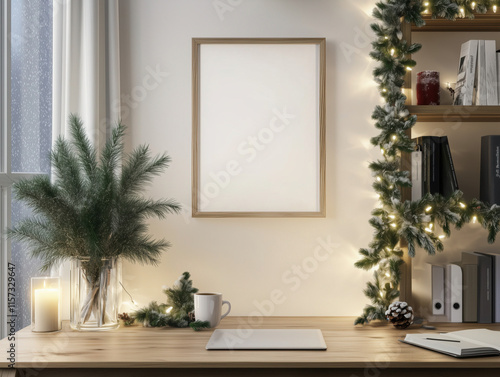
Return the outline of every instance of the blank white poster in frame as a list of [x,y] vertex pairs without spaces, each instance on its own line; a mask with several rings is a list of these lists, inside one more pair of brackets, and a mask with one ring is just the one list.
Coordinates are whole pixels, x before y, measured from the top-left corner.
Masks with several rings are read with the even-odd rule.
[[325,50],[326,40],[321,38],[194,38],[192,42],[193,76],[193,154],[192,217],[325,217],[325,79],[326,71]]

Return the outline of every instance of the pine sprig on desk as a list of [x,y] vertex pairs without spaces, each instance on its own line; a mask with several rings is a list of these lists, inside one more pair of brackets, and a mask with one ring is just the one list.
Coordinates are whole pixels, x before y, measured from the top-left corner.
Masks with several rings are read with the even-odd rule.
[[147,327],[163,327],[167,326],[180,328],[184,328],[190,326],[193,330],[198,331],[203,328],[209,327],[209,322],[195,321],[194,315],[191,314],[194,312],[194,300],[193,295],[198,292],[198,289],[193,287],[189,272],[184,272],[182,276],[174,283],[173,287],[163,290],[167,297],[167,303],[161,304],[155,301],[151,302],[148,306],[140,309],[133,313],[132,317],[138,322]]
[[210,323],[207,321],[195,321],[189,324],[189,326],[195,331],[199,331],[203,329],[208,328],[210,327]]
[[355,263],[356,267],[374,271],[373,280],[368,282],[364,292],[371,302],[356,320],[354,324],[363,324],[375,320],[385,320],[385,313],[390,304],[399,296],[400,269],[403,264],[403,251],[400,240],[407,246],[409,256],[414,257],[417,247],[424,249],[430,255],[443,250],[442,239],[450,235],[452,225],[459,230],[466,222],[479,223],[488,231],[488,242],[493,243],[500,229],[500,206],[491,206],[474,199],[470,204],[463,203],[461,191],[456,191],[450,198],[439,195],[427,195],[417,201],[402,201],[401,189],[411,186],[409,171],[400,171],[401,153],[414,151],[414,143],[405,132],[417,123],[417,117],[410,114],[405,104],[404,84],[405,76],[417,63],[409,57],[420,50],[422,46],[416,43],[412,44],[403,39],[402,21],[419,26],[425,25],[423,14],[453,20],[460,17],[474,18],[474,13],[484,13],[490,10],[497,11],[500,0],[423,0],[385,0],[377,3],[372,15],[378,21],[370,26],[377,37],[372,43],[373,50],[369,55],[379,63],[372,73],[385,105],[375,107],[372,117],[379,132],[370,142],[382,152],[382,158],[370,164],[374,180],[373,187],[379,199],[380,206],[373,211],[369,222],[374,230],[374,236],[367,248],[360,249],[361,259]]

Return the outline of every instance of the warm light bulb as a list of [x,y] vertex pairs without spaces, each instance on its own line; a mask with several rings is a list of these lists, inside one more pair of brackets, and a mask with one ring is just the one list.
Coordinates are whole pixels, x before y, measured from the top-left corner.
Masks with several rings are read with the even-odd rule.
[[397,136],[395,135],[393,135],[392,138],[393,141],[397,140]]
[[388,91],[384,88],[383,87],[382,92],[386,93],[384,92],[386,92]]
[[497,11],[497,5],[494,5],[493,8],[493,12],[496,13]]
[[381,148],[381,153],[384,154],[385,152],[383,148]]
[[412,71],[412,68],[411,67],[407,67],[405,68],[409,71]]
[[473,216],[472,221],[472,223],[476,223],[477,221],[477,216]]
[[465,11],[464,8],[460,8],[460,12],[463,17],[465,15]]
[[376,178],[378,182],[382,182],[380,181],[382,180],[380,176],[377,176]]
[[384,295],[383,297],[383,292],[381,290],[380,295],[383,299]]
[[429,2],[425,2],[424,5],[424,6],[428,7],[429,6]]
[[466,208],[466,205],[464,203],[460,202],[459,204],[461,208]]
[[391,56],[393,56],[395,52],[395,50],[393,47],[390,51]]
[[431,222],[429,225],[430,230],[431,229],[433,228],[433,224]]
[[446,82],[446,84],[447,88],[451,88],[451,86],[450,82]]
[[394,223],[389,224],[392,226],[390,227],[396,228],[397,225]]
[[430,212],[428,211],[432,210],[432,206],[428,206],[425,210],[425,212]]
[[430,233],[433,231],[429,228],[425,228],[425,231],[429,233]]
[[169,307],[166,311],[167,314],[171,312],[173,309],[173,307]]
[[390,38],[387,36],[385,36],[384,39],[386,39],[386,40]]
[[390,278],[391,275],[388,273],[384,274],[386,275],[386,277]]
[[395,219],[395,215],[389,215],[388,217],[392,219]]
[[444,239],[445,237],[445,235],[439,235],[438,239],[439,238],[440,239]]
[[474,2],[471,3],[471,7],[474,11],[476,4],[475,2]]
[[390,184],[389,189],[393,189],[393,185],[391,185]]

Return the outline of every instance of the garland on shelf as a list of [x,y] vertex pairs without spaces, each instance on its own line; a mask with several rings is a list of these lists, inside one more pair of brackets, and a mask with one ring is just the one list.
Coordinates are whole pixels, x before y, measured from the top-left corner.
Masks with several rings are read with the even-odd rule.
[[[500,206],[483,203],[475,199],[466,205],[462,200],[462,193],[458,190],[450,197],[428,194],[419,200],[403,201],[401,197],[401,188],[411,186],[409,171],[400,171],[401,152],[413,152],[415,145],[405,132],[415,125],[418,117],[410,114],[405,105],[406,98],[402,91],[405,73],[417,64],[409,56],[419,51],[422,45],[409,43],[403,39],[401,22],[408,22],[420,27],[425,25],[422,15],[428,14],[435,18],[439,17],[453,20],[459,17],[473,18],[473,13],[485,13],[490,9],[495,13],[500,1],[478,0],[439,0],[429,1],[407,0],[384,0],[376,4],[373,15],[379,22],[370,26],[377,36],[370,56],[379,63],[373,73],[385,106],[376,106],[372,116],[380,133],[371,139],[372,144],[381,150],[382,158],[369,165],[375,179],[373,186],[379,198],[380,206],[374,210],[369,221],[374,229],[374,237],[368,248],[360,248],[361,259],[354,263],[356,267],[367,270],[374,269],[373,281],[367,283],[364,293],[372,302],[364,308],[362,315],[355,320],[355,324],[364,324],[376,319],[385,321],[385,313],[390,304],[399,296],[400,269],[404,262],[400,240],[407,244],[408,254],[413,258],[417,245],[431,255],[443,250],[442,239],[450,235],[451,226],[460,229],[466,222],[480,223],[488,232],[488,242],[493,243],[500,228]],[[437,234],[438,228],[442,228],[442,234]]]

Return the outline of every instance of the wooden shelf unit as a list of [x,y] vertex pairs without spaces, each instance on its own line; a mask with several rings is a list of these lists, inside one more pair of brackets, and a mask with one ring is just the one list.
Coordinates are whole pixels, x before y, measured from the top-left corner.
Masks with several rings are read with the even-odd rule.
[[[405,79],[404,91],[407,97],[407,106],[410,114],[417,115],[417,122],[500,122],[500,106],[454,106],[450,105],[430,106],[421,106],[413,105],[412,96],[412,81],[411,72],[407,72]],[[402,20],[402,27],[403,37],[408,43],[412,44],[412,33],[419,32],[500,32],[500,8],[497,13],[490,12],[485,14],[476,14],[474,19],[462,18],[452,21],[444,19],[432,19],[430,15],[425,15],[424,18],[426,25],[422,27],[418,27],[407,23]],[[401,293],[400,300],[412,302],[412,261],[406,252],[404,258],[405,264],[402,270],[401,284],[400,289]],[[411,171],[411,158],[410,154],[402,154],[401,170]],[[404,189],[402,192],[402,200],[411,199],[411,189]],[[407,130],[407,135],[411,137],[411,130]]]
[[430,15],[425,16],[423,17],[426,23],[426,25],[422,27],[418,27],[414,25],[411,26],[411,32],[460,32],[458,31],[467,32],[491,32],[500,31],[500,8],[497,13],[489,12],[485,14],[476,14],[474,19],[464,18],[459,18],[454,21],[438,18],[440,19],[432,19]]
[[459,121],[464,122],[500,122],[500,106],[455,106],[451,105],[427,106],[409,105],[408,109],[410,113],[416,115],[419,122],[455,122]]

